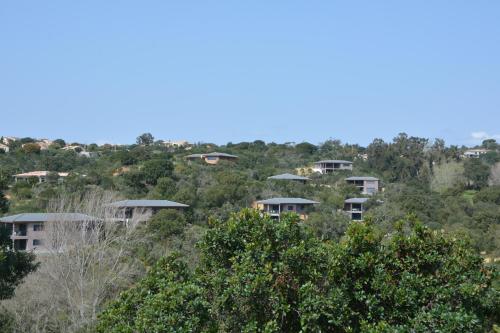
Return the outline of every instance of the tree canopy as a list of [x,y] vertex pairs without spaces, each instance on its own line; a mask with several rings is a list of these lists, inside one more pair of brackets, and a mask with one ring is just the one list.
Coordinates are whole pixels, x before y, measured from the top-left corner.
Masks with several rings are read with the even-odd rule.
[[35,256],[31,253],[12,250],[12,240],[10,239],[11,229],[3,225],[0,225],[0,300],[12,297],[14,294],[15,287],[20,284],[25,276],[34,271],[35,271],[38,265],[35,261]]
[[369,223],[355,223],[350,225],[345,237],[340,243],[320,241],[295,215],[288,215],[277,222],[252,210],[244,210],[225,221],[214,220],[199,246],[201,250],[201,262],[193,274],[178,257],[163,258],[138,285],[123,293],[101,314],[98,326],[98,332],[303,332],[431,332],[487,332],[498,317],[499,295],[491,286],[496,272],[486,266],[466,240],[456,239],[431,230],[410,218],[400,222],[394,235],[384,235]]

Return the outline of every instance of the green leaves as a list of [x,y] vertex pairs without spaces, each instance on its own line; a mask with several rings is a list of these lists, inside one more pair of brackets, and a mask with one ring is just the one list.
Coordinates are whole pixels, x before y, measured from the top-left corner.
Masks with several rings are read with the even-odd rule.
[[425,227],[412,218],[402,221],[394,234],[384,236],[371,223],[352,223],[341,243],[322,242],[294,215],[283,216],[280,221],[274,221],[252,210],[244,210],[225,221],[211,220],[210,229],[200,243],[201,263],[194,274],[188,272],[185,265],[177,258],[162,259],[152,271],[135,287],[121,295],[101,316],[99,332],[334,332],[487,332],[498,318],[499,296],[492,286],[497,273],[483,265],[482,260],[466,241],[454,239]]
[[15,287],[19,285],[26,276],[37,269],[39,263],[35,263],[35,257],[33,253],[16,251],[12,250],[12,241],[10,238],[11,229],[3,225],[0,225],[0,300],[12,297],[14,294]]

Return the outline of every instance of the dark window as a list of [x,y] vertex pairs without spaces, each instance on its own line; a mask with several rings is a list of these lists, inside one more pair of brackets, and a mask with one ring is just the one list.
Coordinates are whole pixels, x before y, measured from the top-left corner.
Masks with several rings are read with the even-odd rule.
[[293,211],[294,210],[294,206],[290,205],[288,206],[287,207],[288,212],[289,211]]
[[39,246],[42,245],[42,241],[38,239],[34,239],[32,243],[34,247],[35,246]]
[[43,224],[34,224],[33,227],[33,231],[43,231],[44,229]]
[[352,213],[352,220],[358,221],[362,220],[362,214],[360,213]]

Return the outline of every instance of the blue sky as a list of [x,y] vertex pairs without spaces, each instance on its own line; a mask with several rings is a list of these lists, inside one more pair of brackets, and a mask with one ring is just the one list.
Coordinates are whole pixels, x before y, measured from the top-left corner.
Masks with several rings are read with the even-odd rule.
[[0,7],[0,135],[64,138],[70,141],[132,143],[140,133],[151,132],[156,138],[221,143],[260,139],[274,142],[303,141],[318,143],[329,138],[337,138],[345,142],[367,144],[374,138],[392,139],[399,132],[431,138],[440,137],[453,144],[472,144],[488,137],[500,138],[500,1],[292,1],[41,1],[5,0]]

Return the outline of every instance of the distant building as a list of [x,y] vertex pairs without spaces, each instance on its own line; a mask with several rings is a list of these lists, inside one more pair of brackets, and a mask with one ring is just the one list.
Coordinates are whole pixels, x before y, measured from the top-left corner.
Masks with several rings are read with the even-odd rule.
[[355,186],[359,189],[362,194],[372,195],[373,194],[377,193],[379,190],[379,179],[378,179],[374,177],[357,177],[356,176],[352,177],[346,178],[346,182]]
[[2,150],[7,153],[10,150],[8,145],[1,143],[0,144],[0,150]]
[[12,142],[14,142],[20,139],[16,137],[8,137],[2,136],[0,140],[0,143],[2,143],[6,145],[8,145]]
[[63,150],[72,150],[76,152],[80,152],[85,150],[84,149],[82,146],[78,145],[67,145],[67,146],[60,148]]
[[190,146],[191,145],[188,141],[184,140],[173,141],[167,140],[169,141],[162,141],[162,144],[167,147],[179,148],[186,147]]
[[74,213],[24,213],[0,218],[0,223],[8,226],[11,231],[11,237],[14,249],[19,250],[24,250],[38,252],[44,252],[47,250],[45,242],[47,241],[46,237],[45,226],[47,222],[75,222],[75,223],[94,220],[94,218],[84,214]]
[[349,214],[351,220],[355,221],[359,221],[363,220],[364,205],[368,199],[369,198],[351,198],[344,201],[344,211]]
[[465,151],[463,155],[466,158],[478,158],[482,155],[487,153],[491,151],[490,150],[480,148],[482,149],[470,149]]
[[117,216],[121,219],[130,219],[139,214],[145,219],[147,219],[162,209],[176,209],[180,210],[189,207],[188,205],[167,200],[122,200],[109,204],[108,206],[113,208],[117,208],[119,212]]
[[262,200],[254,202],[254,208],[259,210],[270,215],[271,217],[279,220],[281,213],[292,212],[297,213],[300,217],[303,220],[307,219],[309,209],[320,202],[301,198],[272,198],[270,199]]
[[334,172],[340,170],[352,170],[352,164],[354,164],[350,161],[340,160],[321,160],[323,161],[318,161],[314,163],[314,165],[312,169],[315,173],[316,172],[323,174],[326,174]]
[[78,156],[82,157],[93,158],[98,157],[100,153],[96,152],[82,151],[78,153]]
[[309,180],[310,180],[310,178],[301,176],[295,175],[288,173],[283,173],[285,174],[281,174],[273,176],[268,177],[267,179],[272,180],[277,180],[292,181],[296,181],[304,183]]
[[234,155],[224,153],[214,152],[213,153],[201,154],[192,154],[185,157],[186,159],[191,160],[202,160],[208,164],[212,164],[213,165],[219,163],[219,161],[223,160],[234,161],[239,157]]
[[[37,178],[39,183],[41,183],[46,182],[48,174],[51,173],[48,171],[34,171],[30,172],[17,174],[13,176],[15,178],[15,182],[22,181],[27,181],[30,179]],[[68,176],[70,174],[67,172],[56,172],[59,176],[59,181],[62,182],[64,178]]]
[[52,144],[54,142],[48,139],[40,139],[34,142],[30,142],[22,145],[21,147],[23,147],[27,144],[31,144],[32,143],[38,145],[40,148],[40,150],[47,150]]
[[70,145],[62,148],[60,149],[68,151],[71,150],[72,150],[76,152],[78,156],[90,158],[94,157],[98,157],[98,153],[96,152],[89,152],[85,150],[82,146],[76,145]]

